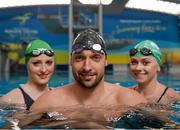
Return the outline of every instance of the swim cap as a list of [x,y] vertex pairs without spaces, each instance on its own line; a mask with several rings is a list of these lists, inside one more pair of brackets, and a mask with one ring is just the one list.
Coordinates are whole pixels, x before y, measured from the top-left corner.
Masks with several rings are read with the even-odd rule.
[[84,50],[90,50],[98,52],[102,52],[102,53],[106,54],[106,52],[105,43],[101,35],[96,32],[95,31],[91,29],[88,29],[78,34],[76,38],[74,39],[72,48],[72,52],[80,52]]
[[[160,49],[157,45],[157,44],[150,40],[145,40],[143,41],[142,41],[136,45],[132,50],[131,48],[130,52],[130,56],[150,56],[148,55],[154,56],[156,60],[159,65],[161,64],[161,58],[162,54]],[[133,49],[136,51],[133,52]]]
[[31,54],[33,50],[39,50],[37,49],[43,50],[41,49],[45,50],[49,50],[53,52],[52,48],[50,47],[48,43],[42,40],[38,39],[31,41],[28,45],[25,52],[25,59],[26,65],[32,56],[29,54]]

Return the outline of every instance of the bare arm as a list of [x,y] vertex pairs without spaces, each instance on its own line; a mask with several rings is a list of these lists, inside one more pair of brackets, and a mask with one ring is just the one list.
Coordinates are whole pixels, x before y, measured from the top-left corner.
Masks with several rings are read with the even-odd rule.
[[168,92],[167,100],[171,100],[169,101],[172,102],[180,101],[180,94],[176,92],[176,91],[172,89],[168,89],[168,90],[167,94]]
[[51,107],[51,103],[53,99],[51,99],[55,97],[51,96],[51,92],[48,92],[44,94],[39,97],[32,105],[30,109],[30,111],[35,112],[33,111],[38,112],[36,111],[41,112],[45,112],[49,106],[50,107]]
[[124,88],[122,95],[121,93],[122,97],[121,95],[121,101],[122,99],[124,103],[129,106],[134,106],[139,104],[143,104],[147,103],[146,99],[144,97],[134,90],[128,88]]
[[13,104],[24,104],[24,103],[21,92],[17,89],[15,89],[11,91],[4,95],[0,98],[0,102],[8,103]]

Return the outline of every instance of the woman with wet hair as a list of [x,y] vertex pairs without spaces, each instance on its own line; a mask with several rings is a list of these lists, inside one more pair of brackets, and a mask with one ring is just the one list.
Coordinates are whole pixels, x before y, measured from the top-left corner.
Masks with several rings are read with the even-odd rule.
[[154,103],[158,103],[165,104],[170,103],[176,101],[180,99],[179,94],[174,90],[166,86],[159,82],[157,78],[158,74],[159,70],[160,72],[161,58],[162,54],[161,51],[157,45],[157,44],[152,41],[148,40],[146,40],[139,43],[133,48],[129,51],[130,59],[130,69],[134,78],[137,83],[138,84],[129,88],[133,89],[138,92],[146,98],[148,102]]
[[47,42],[46,42],[42,40],[38,39],[30,42],[27,47],[25,53],[25,60],[27,68],[28,76],[27,82],[19,87],[14,89],[8,93],[4,95],[0,98],[0,102],[4,102],[6,103],[24,105],[25,103],[25,109],[28,110],[29,110],[31,106],[37,98],[43,94],[44,93],[50,90],[50,89],[48,86],[48,82],[50,79],[54,71],[54,53],[52,49]]

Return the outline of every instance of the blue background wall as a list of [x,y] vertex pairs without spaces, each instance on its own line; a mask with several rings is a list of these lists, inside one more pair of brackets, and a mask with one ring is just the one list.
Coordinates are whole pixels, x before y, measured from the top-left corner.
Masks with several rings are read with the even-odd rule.
[[[155,41],[160,47],[163,51],[167,51],[168,55],[172,55],[172,52],[176,52],[173,55],[176,62],[180,63],[180,59],[175,58],[179,56],[180,41],[179,36],[178,21],[176,16],[158,13],[153,12],[143,11],[128,9],[124,9],[123,11],[112,14],[103,14],[103,35],[105,39],[109,56],[108,59],[109,63],[128,63],[128,50],[134,46],[138,42],[142,40],[149,39]],[[68,45],[69,41],[68,30],[68,6],[64,6],[60,7],[56,6],[41,6],[39,9],[36,5],[35,7],[8,8],[0,10],[0,42],[7,44],[20,44],[24,41],[29,41],[36,38],[40,38],[50,43],[57,53],[57,64],[68,64]],[[93,11],[87,11],[81,10],[80,14],[87,12],[89,17],[89,21],[96,21],[96,17],[94,17]],[[79,18],[83,20],[83,15]],[[173,56],[169,56],[170,61]],[[121,55],[122,59],[118,60]]]

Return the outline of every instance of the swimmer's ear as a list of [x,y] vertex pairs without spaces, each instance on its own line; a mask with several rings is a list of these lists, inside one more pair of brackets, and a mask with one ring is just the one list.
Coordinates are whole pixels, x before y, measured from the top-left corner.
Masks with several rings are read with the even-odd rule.
[[160,66],[158,66],[157,72],[160,72]]
[[70,58],[70,66],[72,66],[72,55]]
[[106,66],[108,66],[107,59],[105,65]]

